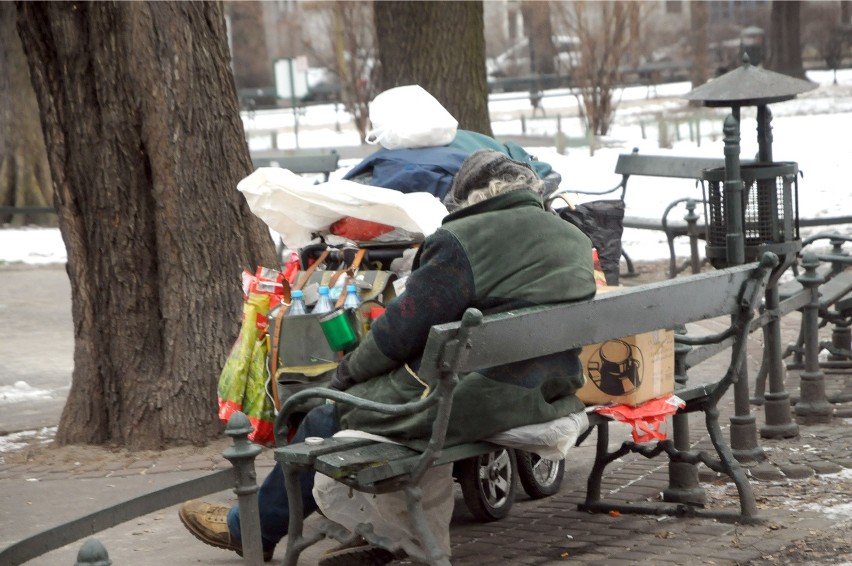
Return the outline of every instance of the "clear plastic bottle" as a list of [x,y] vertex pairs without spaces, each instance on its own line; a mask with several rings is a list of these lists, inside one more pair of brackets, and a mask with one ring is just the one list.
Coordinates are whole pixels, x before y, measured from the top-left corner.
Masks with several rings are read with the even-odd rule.
[[314,314],[321,314],[330,312],[334,310],[334,306],[329,295],[329,290],[328,286],[320,286],[318,290],[319,298],[311,313]]
[[290,306],[286,313],[286,316],[302,315],[307,314],[307,308],[303,298],[303,292],[300,290],[294,290],[291,294],[291,301]]
[[358,309],[362,301],[358,293],[356,285],[350,283],[346,287],[346,296],[344,300],[343,307],[345,309]]

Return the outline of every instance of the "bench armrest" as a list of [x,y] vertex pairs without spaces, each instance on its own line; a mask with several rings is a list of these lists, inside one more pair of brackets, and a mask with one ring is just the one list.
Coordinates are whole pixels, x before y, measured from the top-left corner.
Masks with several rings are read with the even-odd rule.
[[324,398],[340,403],[347,403],[356,407],[386,414],[405,415],[415,414],[437,405],[438,409],[432,428],[432,434],[427,443],[426,447],[417,457],[417,464],[409,475],[409,479],[416,483],[431,466],[443,448],[448,425],[452,394],[457,380],[455,374],[443,374],[439,377],[436,388],[425,398],[405,404],[386,404],[355,396],[345,392],[324,388],[312,388],[298,392],[287,400],[276,418],[275,431],[276,445],[283,446],[287,433],[289,416],[298,405],[309,399]]
[[[391,404],[381,403],[347,393],[342,391],[320,387],[304,389],[294,394],[285,402],[276,418],[275,427],[275,439],[284,438],[287,432],[289,417],[301,404],[311,399],[328,399],[340,403],[347,403],[357,408],[370,410],[386,414],[401,415],[401,416],[414,414],[425,410],[438,402],[438,398],[434,393],[419,401],[403,404]],[[284,443],[280,442],[276,443],[280,445]]]

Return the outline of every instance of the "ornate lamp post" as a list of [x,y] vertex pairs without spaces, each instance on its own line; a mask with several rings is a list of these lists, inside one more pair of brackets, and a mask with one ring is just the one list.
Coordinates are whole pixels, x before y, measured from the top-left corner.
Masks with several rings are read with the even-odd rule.
[[[764,303],[771,320],[764,328],[769,376],[769,390],[765,402],[766,425],[760,430],[763,438],[782,438],[798,436],[798,425],[792,421],[788,394],[785,390],[780,329],[778,278],[796,259],[796,255],[802,246],[799,236],[797,203],[798,193],[798,168],[795,162],[773,163],[771,116],[768,104],[793,99],[799,94],[816,88],[815,84],[753,66],[744,54],[743,65],[691,91],[684,98],[701,102],[707,107],[730,107],[732,111],[724,120],[725,164],[723,168],[705,170],[703,176],[706,195],[707,238],[706,255],[715,267],[736,265],[755,260],[766,250],[779,255],[780,262],[770,278]],[[754,461],[765,457],[757,444],[755,417],[750,413],[748,380],[740,380],[735,386],[735,416],[731,418],[731,443],[735,456],[741,461]],[[756,161],[740,165],[740,109],[744,106],[757,106],[757,138],[759,150]]]

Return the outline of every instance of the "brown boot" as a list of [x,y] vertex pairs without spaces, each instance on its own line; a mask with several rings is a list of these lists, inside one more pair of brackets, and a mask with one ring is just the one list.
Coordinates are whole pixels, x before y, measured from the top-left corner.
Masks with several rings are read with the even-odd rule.
[[[232,537],[227,525],[227,517],[230,507],[220,504],[212,504],[197,500],[191,500],[184,503],[179,510],[179,518],[186,528],[198,539],[208,545],[227,550],[234,550],[239,556],[243,556],[241,541]],[[273,550],[263,550],[263,559],[267,562],[271,560],[273,555]]]
[[351,544],[341,546],[326,552],[320,559],[318,563],[319,566],[382,566],[407,556],[402,551],[396,554],[382,548],[371,545],[363,538],[359,538]]

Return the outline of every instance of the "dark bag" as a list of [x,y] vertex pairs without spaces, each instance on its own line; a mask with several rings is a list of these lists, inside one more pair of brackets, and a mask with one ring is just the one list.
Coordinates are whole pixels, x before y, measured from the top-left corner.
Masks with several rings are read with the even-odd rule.
[[622,244],[623,224],[625,205],[623,201],[619,199],[593,201],[577,205],[573,208],[565,207],[559,210],[559,216],[576,226],[588,236],[597,250],[602,269],[606,277],[607,284],[614,286],[619,284],[620,259],[622,254]]

